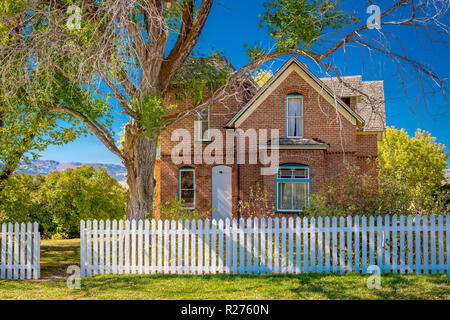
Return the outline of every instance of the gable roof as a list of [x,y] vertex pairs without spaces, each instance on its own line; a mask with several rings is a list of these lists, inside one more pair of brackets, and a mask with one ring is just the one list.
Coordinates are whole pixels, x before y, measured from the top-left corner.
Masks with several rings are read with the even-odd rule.
[[336,105],[339,111],[350,121],[355,124],[363,125],[365,120],[361,117],[344,102],[327,86],[301,63],[296,57],[291,57],[270,79],[267,83],[262,86],[258,91],[233,117],[227,124],[227,127],[239,126],[257,107],[265,98],[269,94],[277,87],[272,87],[279,79],[283,77],[286,71],[292,67],[294,68],[293,71],[295,71],[311,85],[330,103]]

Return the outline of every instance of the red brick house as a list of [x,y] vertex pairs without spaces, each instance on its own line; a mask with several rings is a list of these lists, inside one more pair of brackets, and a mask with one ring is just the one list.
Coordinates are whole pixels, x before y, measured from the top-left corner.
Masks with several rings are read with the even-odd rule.
[[[318,78],[308,70],[306,66],[293,57],[288,60],[271,78],[264,86],[249,85],[246,92],[237,92],[225,100],[213,104],[196,115],[180,120],[163,132],[161,138],[160,157],[156,172],[158,200],[164,202],[172,198],[183,200],[187,209],[196,208],[202,210],[214,209],[212,218],[239,217],[238,203],[242,200],[249,200],[249,189],[258,183],[269,190],[270,200],[278,213],[299,213],[308,203],[310,194],[320,190],[326,178],[337,172],[344,161],[358,165],[365,171],[375,164],[366,160],[377,158],[377,142],[385,128],[383,81],[362,81],[361,76],[343,77],[345,85],[334,78]],[[251,129],[278,129],[280,134],[279,141],[270,140],[265,143],[258,141],[257,152],[264,150],[270,153],[277,148],[280,162],[271,174],[261,175],[261,168],[269,166],[262,163],[237,163],[237,144],[224,146],[222,151],[215,150],[212,154],[223,153],[223,162],[209,164],[194,159],[197,153],[205,152],[213,139],[207,135],[207,129],[216,129],[225,136],[237,136]],[[176,129],[184,129],[184,135],[192,135],[190,163],[175,164],[171,156],[179,140],[172,141]],[[245,156],[248,161],[252,151],[245,149]],[[232,158],[225,157],[226,151],[234,151]]]

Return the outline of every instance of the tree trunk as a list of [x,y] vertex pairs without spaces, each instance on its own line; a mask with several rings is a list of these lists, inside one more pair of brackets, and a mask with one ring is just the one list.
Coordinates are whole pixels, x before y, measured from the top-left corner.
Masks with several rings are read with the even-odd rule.
[[154,171],[157,149],[157,141],[147,136],[142,135],[142,128],[133,121],[129,121],[125,127],[125,138],[123,151],[127,160],[123,160],[127,171],[127,183],[129,188],[128,192],[127,213],[127,219],[138,219],[152,218],[154,185],[155,187]]

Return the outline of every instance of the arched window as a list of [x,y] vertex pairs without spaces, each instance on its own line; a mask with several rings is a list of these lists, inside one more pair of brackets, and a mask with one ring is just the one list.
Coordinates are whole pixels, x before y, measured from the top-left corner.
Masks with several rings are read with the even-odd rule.
[[303,95],[294,93],[296,94],[290,94],[286,96],[286,138],[296,138],[303,137],[304,131],[304,122],[303,111],[304,107],[303,106],[304,102]]
[[178,178],[178,197],[179,201],[183,203],[183,207],[187,209],[195,209],[196,192],[195,169],[190,167],[184,167],[179,169]]
[[276,212],[301,212],[309,204],[310,186],[310,170],[308,166],[297,164],[285,164],[277,168],[276,185]]

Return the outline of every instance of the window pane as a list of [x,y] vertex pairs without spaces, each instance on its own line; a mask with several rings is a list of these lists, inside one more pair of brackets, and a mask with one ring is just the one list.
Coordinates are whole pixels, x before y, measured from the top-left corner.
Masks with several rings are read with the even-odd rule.
[[183,189],[193,189],[194,187],[194,171],[181,171],[180,174],[180,188]]
[[295,209],[302,209],[306,206],[307,202],[308,184],[306,183],[295,183],[293,187],[293,205]]
[[288,116],[301,116],[300,111],[301,113],[301,98],[288,98]]
[[188,207],[192,207],[194,204],[194,190],[181,190],[181,199],[185,201],[184,202],[183,204]]
[[306,168],[295,168],[297,169],[293,169],[293,177],[296,178],[300,178],[307,179],[308,177],[308,169]]
[[209,135],[205,134],[208,129],[210,129],[209,126],[209,108],[206,108],[199,112],[198,113],[198,118],[199,124],[197,130],[198,130],[197,135],[197,140],[209,140]]
[[285,209],[289,210],[292,209],[292,183],[279,183],[278,186],[279,186],[278,193],[278,205],[279,209]]
[[289,118],[288,121],[288,136],[293,137],[291,136],[296,136],[296,130],[295,126],[296,122],[295,118]]
[[278,177],[280,178],[284,178],[284,179],[288,178],[292,178],[292,169],[290,168],[284,168],[286,169],[281,168],[280,170],[279,168]]
[[201,124],[201,132],[203,139],[207,139],[209,138],[207,134],[206,133],[206,132],[209,128],[209,122],[207,121],[202,121]]

